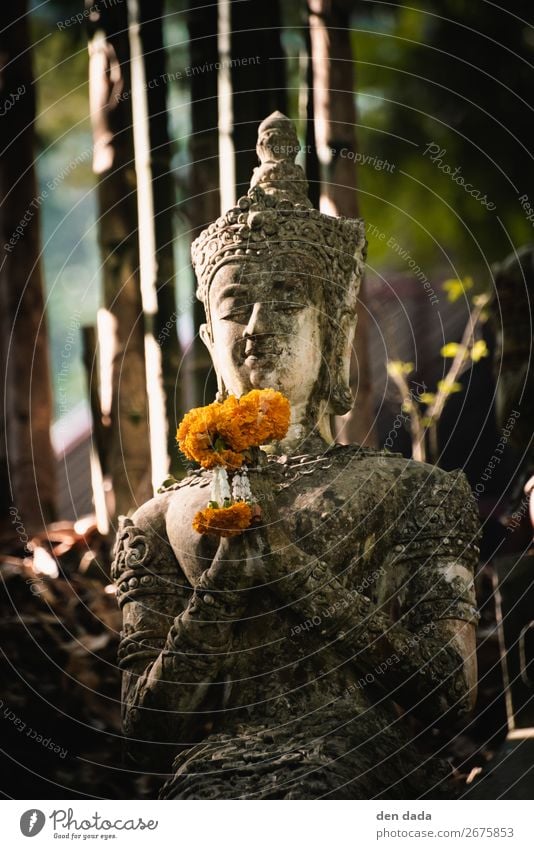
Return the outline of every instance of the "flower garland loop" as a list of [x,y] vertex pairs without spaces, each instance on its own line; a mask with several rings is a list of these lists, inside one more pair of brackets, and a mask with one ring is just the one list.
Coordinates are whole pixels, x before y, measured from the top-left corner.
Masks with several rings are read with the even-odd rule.
[[197,462],[204,468],[213,470],[210,501],[207,507],[196,514],[193,521],[193,528],[200,534],[208,533],[226,537],[237,535],[250,526],[253,519],[258,513],[258,507],[254,504],[245,462],[252,460],[251,450],[269,442],[282,439],[287,434],[290,418],[290,401],[281,393],[272,389],[255,389],[238,398],[230,394],[223,402],[217,402],[189,411],[184,417],[177,430],[177,439],[180,449],[188,458]]
[[229,537],[239,535],[242,531],[250,526],[252,518],[252,508],[247,502],[237,502],[230,506],[221,508],[208,507],[203,510],[197,512],[193,520],[193,527],[199,534],[214,534],[223,537]]

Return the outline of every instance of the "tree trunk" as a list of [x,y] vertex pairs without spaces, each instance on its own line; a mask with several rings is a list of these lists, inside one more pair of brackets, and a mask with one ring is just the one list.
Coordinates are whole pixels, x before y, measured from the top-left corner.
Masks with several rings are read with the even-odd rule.
[[307,91],[305,148],[306,176],[309,188],[308,192],[310,200],[315,208],[319,208],[321,184],[319,164],[315,131],[313,66],[310,28],[309,21],[305,31],[307,58]]
[[[309,21],[312,51],[315,133],[321,172],[321,211],[334,216],[359,217],[355,160],[341,152],[356,153],[356,114],[354,88],[354,66],[350,41],[350,25],[349,12],[353,4],[342,0],[309,0]],[[351,366],[351,382],[356,401],[352,411],[336,420],[339,439],[344,442],[357,442],[367,445],[374,444],[373,423],[373,404],[368,353],[368,320],[365,302],[365,286],[363,281],[359,299],[358,322]]]
[[146,166],[150,169],[155,253],[155,279],[151,282],[155,290],[157,307],[150,330],[161,360],[161,374],[165,419],[163,426],[166,437],[168,461],[176,470],[177,461],[176,435],[176,378],[180,365],[180,348],[177,331],[174,252],[173,248],[174,236],[173,218],[175,207],[175,189],[171,169],[171,147],[168,129],[166,67],[162,20],[164,12],[164,0],[140,0],[139,6],[140,20],[140,37],[143,56],[149,139],[149,161]]
[[2,262],[0,268],[0,286],[2,387],[6,388],[2,406],[7,434],[2,434],[1,480],[2,502],[13,504],[28,534],[37,531],[55,515],[55,460],[50,437],[52,406],[47,335],[43,298],[43,284],[40,261],[39,207],[46,196],[46,189],[38,190],[34,165],[35,93],[27,19],[28,12],[25,0],[15,0],[4,7],[0,49],[1,58],[0,97],[2,135],[0,177]]
[[[189,144],[191,167],[188,211],[188,218],[192,240],[220,214],[218,136],[218,120],[217,71],[194,72],[204,66],[214,68],[219,59],[217,38],[218,26],[217,4],[206,5],[202,0],[197,0],[189,3],[187,21],[190,43],[192,131]],[[212,401],[217,391],[217,385],[209,354],[198,334],[200,326],[205,320],[204,307],[195,297],[193,303],[194,340],[187,353],[185,363],[189,387],[188,406],[200,406]]]
[[102,409],[109,422],[105,470],[112,480],[116,514],[124,514],[151,497],[152,491],[144,338],[145,332],[140,285],[137,210],[133,144],[127,8],[124,4],[102,6],[89,20],[89,68],[91,113],[94,141],[93,169],[98,178],[99,222],[99,239],[102,261],[103,295],[107,332],[98,334],[102,357],[111,359],[110,374],[106,376],[111,396],[110,409]]
[[287,110],[285,61],[280,38],[281,21],[279,0],[267,3],[262,0],[249,0],[249,2],[234,2],[231,6],[231,44],[233,104],[233,136],[236,165],[236,185],[238,198],[247,192],[253,170],[257,165],[256,145],[258,125],[272,112],[279,110],[285,114]]

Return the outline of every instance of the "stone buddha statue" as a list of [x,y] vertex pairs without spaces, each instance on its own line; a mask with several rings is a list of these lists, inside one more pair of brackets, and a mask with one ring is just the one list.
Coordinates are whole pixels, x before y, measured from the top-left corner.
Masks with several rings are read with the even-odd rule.
[[330,426],[331,417],[350,410],[349,365],[366,244],[363,221],[329,217],[312,208],[303,171],[294,161],[299,148],[293,124],[278,112],[260,124],[257,150],[260,162],[247,195],[199,236],[191,252],[207,320],[201,331],[217,372],[220,392],[238,396],[255,388],[275,388],[291,401],[291,423],[285,440],[263,447],[263,463],[249,473],[253,493],[262,510],[258,524],[230,539],[198,534],[191,526],[194,513],[206,505],[212,472],[199,469],[158,494],[119,524],[113,571],[124,619],[118,660],[123,674],[123,724],[130,764],[162,774],[160,799],[349,799],[438,797],[450,793],[447,764],[418,750],[411,715],[428,724],[460,717],[471,709],[476,691],[474,570],[478,559],[478,518],[471,492],[462,471],[448,472],[383,451],[335,444]]

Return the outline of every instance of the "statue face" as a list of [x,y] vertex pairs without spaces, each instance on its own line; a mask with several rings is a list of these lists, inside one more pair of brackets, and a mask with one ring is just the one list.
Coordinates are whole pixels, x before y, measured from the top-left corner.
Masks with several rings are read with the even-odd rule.
[[274,388],[284,393],[293,405],[306,404],[318,378],[322,359],[321,304],[321,287],[313,263],[305,256],[293,255],[281,255],[267,262],[241,261],[223,266],[216,274],[210,287],[210,313],[213,339],[203,334],[216,368],[228,390],[238,396],[254,388]]

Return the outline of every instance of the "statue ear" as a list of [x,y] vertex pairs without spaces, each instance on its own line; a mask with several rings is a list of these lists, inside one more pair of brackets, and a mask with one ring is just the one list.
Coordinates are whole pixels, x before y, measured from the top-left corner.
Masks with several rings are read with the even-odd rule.
[[226,397],[227,393],[222,377],[216,366],[213,354],[213,342],[208,325],[205,323],[199,327],[199,334],[209,353],[212,360],[217,379],[218,393],[217,392],[218,400],[222,400]]
[[206,322],[199,327],[199,333],[200,337],[211,355],[212,353],[212,341],[210,333]]
[[355,333],[357,317],[353,315],[345,313],[341,319],[335,334],[335,339],[332,350],[331,372],[332,378],[330,400],[331,411],[336,415],[343,415],[351,410],[354,404],[354,400],[350,386],[350,372],[351,354]]

